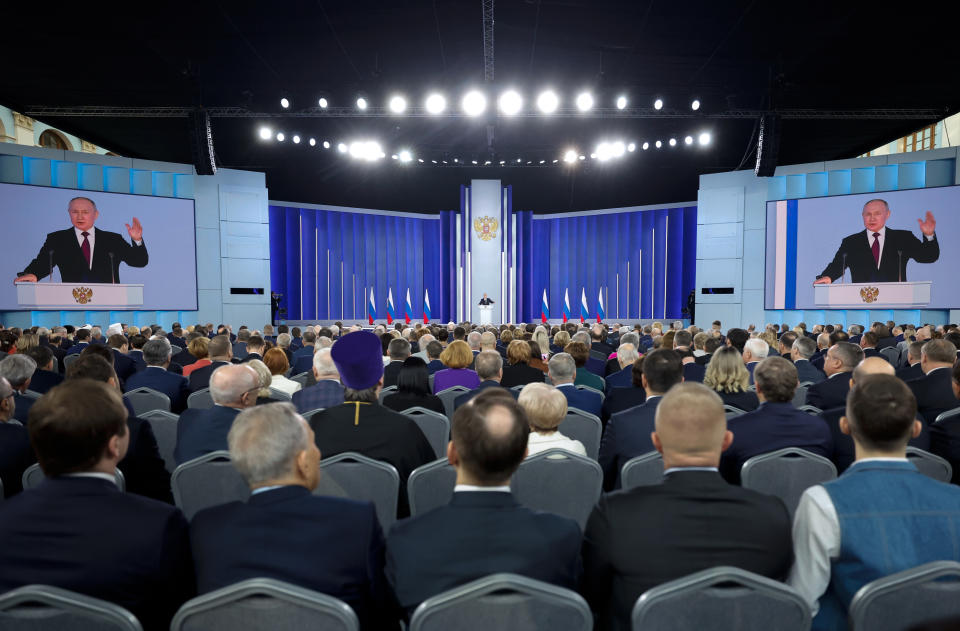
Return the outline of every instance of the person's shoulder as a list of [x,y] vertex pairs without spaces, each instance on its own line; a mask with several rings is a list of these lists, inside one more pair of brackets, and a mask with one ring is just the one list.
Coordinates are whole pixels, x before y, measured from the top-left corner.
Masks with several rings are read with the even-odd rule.
[[202,509],[196,513],[190,522],[190,529],[192,535],[199,531],[212,528],[216,532],[220,532],[220,527],[234,522],[239,514],[246,510],[248,506],[245,502],[237,501],[233,501]]

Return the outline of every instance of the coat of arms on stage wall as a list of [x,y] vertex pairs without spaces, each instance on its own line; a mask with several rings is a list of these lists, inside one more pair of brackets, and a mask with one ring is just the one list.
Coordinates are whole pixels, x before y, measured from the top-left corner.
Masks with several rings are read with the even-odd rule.
[[496,232],[499,224],[497,219],[489,216],[474,219],[474,227],[477,233],[478,238],[484,241],[489,241],[497,236]]
[[874,302],[878,299],[879,293],[879,289],[875,287],[865,287],[860,289],[860,294],[862,301],[869,304]]
[[85,287],[78,287],[73,289],[72,294],[76,302],[80,304],[87,304],[92,298],[93,294],[93,290],[89,288]]

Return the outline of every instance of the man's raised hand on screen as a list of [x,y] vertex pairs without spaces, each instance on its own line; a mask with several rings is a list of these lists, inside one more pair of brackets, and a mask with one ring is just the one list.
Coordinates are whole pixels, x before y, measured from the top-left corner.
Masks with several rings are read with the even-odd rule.
[[918,219],[919,226],[922,233],[927,236],[934,236],[936,225],[936,221],[931,211],[927,211],[924,220]]
[[823,276],[817,279],[816,279],[814,283],[815,285],[820,284],[830,284],[832,283],[832,279],[828,276]]
[[129,224],[125,224],[128,231],[128,233],[133,241],[141,241],[143,237],[143,228],[137,217],[133,217],[133,222],[132,226]]
[[33,274],[25,274],[21,276],[18,276],[15,280],[15,282],[38,282],[37,276]]

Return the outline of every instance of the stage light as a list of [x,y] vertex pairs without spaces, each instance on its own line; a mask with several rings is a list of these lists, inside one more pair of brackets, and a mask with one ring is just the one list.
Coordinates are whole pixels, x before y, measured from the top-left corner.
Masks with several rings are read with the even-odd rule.
[[684,138],[684,143],[689,146],[689,145],[693,144],[694,141],[693,137],[689,135]]
[[319,106],[324,109],[328,107],[328,101],[325,97],[321,97],[318,102]]
[[624,110],[627,105],[627,99],[626,97],[622,95],[618,97],[616,101],[616,105],[617,109]]
[[611,144],[611,153],[613,157],[618,158],[623,156],[626,149],[625,144],[621,141],[617,141]]
[[454,163],[459,163],[459,159],[458,158],[454,158]]
[[396,154],[392,154],[391,158],[394,160],[396,160],[398,159],[398,155]]
[[571,163],[575,162],[577,158],[577,154],[574,150],[570,149],[565,152],[563,158],[565,163]]
[[418,158],[418,162],[420,163],[424,163],[424,159],[420,158]]
[[662,146],[662,142],[659,140],[657,140],[655,144],[656,149],[660,149]]
[[500,160],[499,163],[501,165],[505,165],[506,161],[504,160]]
[[309,140],[309,145],[312,147],[317,145],[315,138],[312,138],[312,136]]
[[576,105],[579,110],[583,112],[590,110],[593,106],[594,100],[591,94],[587,92],[583,92],[578,95],[576,99]]
[[634,152],[636,148],[636,144],[634,142],[630,142],[627,146],[627,151],[632,152]]
[[583,155],[579,155],[581,156],[578,156],[578,159],[582,161],[586,159],[587,158]]
[[474,165],[477,165],[478,164],[477,160],[473,160],[470,162]]
[[425,102],[425,107],[428,113],[436,115],[442,113],[446,107],[446,99],[442,94],[434,93],[428,96]]
[[708,145],[711,141],[711,135],[706,132],[699,134],[698,142],[702,146]]
[[433,159],[435,160],[431,160],[431,161],[433,164],[437,164],[437,160]]
[[548,90],[541,93],[540,94],[537,99],[537,106],[540,111],[545,114],[551,114],[555,112],[559,105],[559,98],[553,91]]
[[449,163],[445,160],[442,160],[443,165],[444,164],[448,164]]
[[282,108],[287,109],[290,107],[290,102],[288,98],[284,97],[280,99],[280,104]]
[[642,149],[646,151],[649,147],[649,143],[648,142],[644,142],[642,145]]
[[364,144],[358,141],[355,141],[349,144],[349,152],[351,157],[359,159],[365,156],[366,152]]
[[363,97],[359,97],[356,101],[356,105],[359,110],[366,110],[368,106],[367,100]]
[[404,149],[399,152],[398,156],[400,161],[404,163],[410,162],[414,158],[409,150]]
[[540,159],[539,164],[543,164],[547,161],[545,160],[541,160]]
[[521,111],[523,102],[521,95],[516,90],[508,90],[499,96],[499,108],[502,113],[507,116],[511,116],[515,115]]
[[282,142],[285,140],[285,136],[282,132],[278,132],[276,135],[276,137],[277,141]]
[[669,141],[669,145],[672,147],[676,146],[677,143],[676,138],[670,138]]
[[331,145],[330,145],[329,141],[323,141],[323,143],[322,144],[324,149],[329,149]]
[[695,111],[699,110],[701,104],[699,100],[698,99],[694,99],[691,104],[691,108],[694,112]]
[[553,164],[557,164],[559,160],[558,159],[554,159],[552,162]]
[[295,134],[292,138],[293,143],[295,144],[299,144],[301,139],[300,136]]
[[485,111],[487,103],[484,94],[476,90],[472,90],[467,92],[462,101],[462,108],[467,115],[473,117],[478,116]]
[[402,114],[406,109],[407,105],[406,100],[401,96],[397,95],[392,97],[389,101],[388,106],[391,112],[395,114]]
[[337,148],[340,153],[347,153],[348,149],[347,145],[344,143],[339,143]]
[[371,162],[385,157],[381,147],[376,141],[367,141],[362,144],[361,153],[361,157],[366,160]]
[[654,109],[657,110],[661,110],[663,106],[663,100],[659,98],[657,98],[654,103]]
[[491,165],[491,161],[488,160],[484,162],[485,167],[486,166]]
[[519,158],[515,161],[518,163],[521,163],[522,159],[523,158]]
[[591,153],[589,157],[592,159],[596,159],[598,154],[595,152],[593,153]]
[[610,144],[606,142],[602,142],[598,144],[595,154],[591,154],[591,158],[595,158],[602,162],[609,160],[612,156],[612,148]]
[[261,127],[259,131],[259,137],[264,140],[268,140],[272,138],[273,134],[270,128],[266,127]]

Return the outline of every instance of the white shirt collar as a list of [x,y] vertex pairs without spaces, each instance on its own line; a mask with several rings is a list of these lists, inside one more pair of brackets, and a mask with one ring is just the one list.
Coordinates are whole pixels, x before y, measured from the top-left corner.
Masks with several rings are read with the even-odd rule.
[[874,462],[908,462],[908,459],[904,457],[903,458],[895,457],[876,457],[872,458],[866,458],[855,461],[851,466],[855,466],[856,464]]
[[258,488],[251,491],[251,496],[281,488],[282,488],[286,485],[272,485]]
[[951,370],[951,367],[945,366],[940,366],[942,367],[935,368],[926,373],[926,375],[929,375],[938,370]]
[[[880,236],[879,236],[881,247],[884,244],[886,227],[884,225],[880,230],[876,231]],[[872,246],[874,232],[866,228],[865,232],[868,238],[868,243]]]
[[672,467],[665,470],[663,475],[668,475],[675,472],[694,471],[705,471],[718,473],[718,467]]
[[116,485],[116,476],[100,472],[82,472],[80,473],[65,474],[64,477],[83,478],[93,478],[102,479],[110,482]]
[[509,485],[505,486],[495,486],[489,487],[461,484],[456,484],[453,492],[503,492],[510,493],[511,491]]

